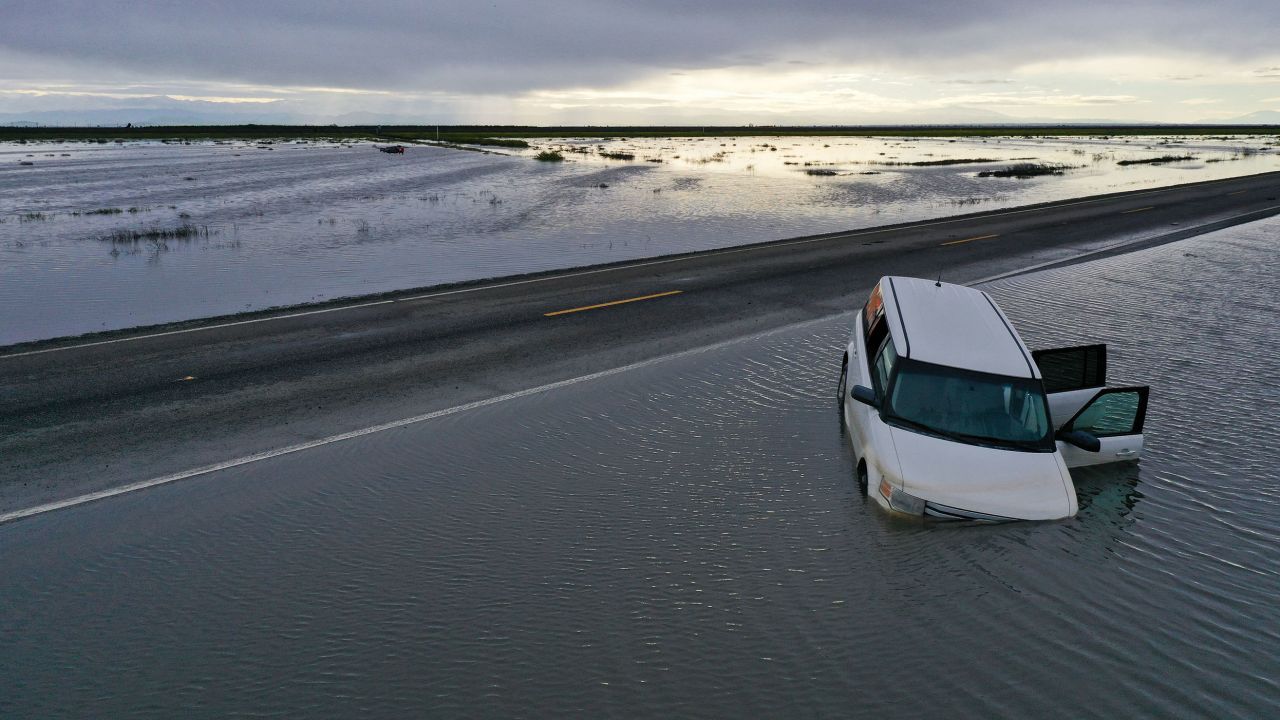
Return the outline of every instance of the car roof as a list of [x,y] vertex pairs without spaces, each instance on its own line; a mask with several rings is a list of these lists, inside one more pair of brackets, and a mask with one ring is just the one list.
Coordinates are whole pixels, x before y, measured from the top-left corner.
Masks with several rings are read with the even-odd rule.
[[1008,320],[987,293],[961,285],[909,277],[891,276],[881,280],[891,335],[899,355],[924,362],[976,371],[1016,377],[1039,378],[1040,374],[1029,351]]

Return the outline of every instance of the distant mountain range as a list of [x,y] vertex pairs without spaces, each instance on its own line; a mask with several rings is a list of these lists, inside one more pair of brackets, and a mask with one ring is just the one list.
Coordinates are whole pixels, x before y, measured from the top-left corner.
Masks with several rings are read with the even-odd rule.
[[1241,124],[1280,125],[1280,111],[1270,110],[1261,110],[1228,120],[1222,120],[1206,121],[1206,124]]

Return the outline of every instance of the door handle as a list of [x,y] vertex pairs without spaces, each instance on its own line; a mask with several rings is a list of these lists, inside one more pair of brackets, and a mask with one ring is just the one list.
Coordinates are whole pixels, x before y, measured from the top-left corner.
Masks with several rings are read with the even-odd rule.
[[1126,448],[1116,452],[1115,455],[1119,457],[1125,457],[1134,455],[1136,452],[1135,450]]

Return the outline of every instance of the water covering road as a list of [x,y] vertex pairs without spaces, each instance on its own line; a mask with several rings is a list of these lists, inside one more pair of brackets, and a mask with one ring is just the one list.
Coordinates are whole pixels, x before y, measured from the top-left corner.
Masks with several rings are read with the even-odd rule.
[[[393,157],[370,147],[315,144],[0,144],[0,303],[7,309],[0,323],[0,345],[486,278],[742,245],[805,234],[863,228],[1043,202],[1262,173],[1280,169],[1280,155],[1270,137],[901,139],[883,138],[700,138],[611,141],[601,146],[636,154],[635,162],[609,161],[592,151],[560,164],[416,145]],[[1071,166],[1065,175],[1025,179],[979,178],[978,172],[1004,166],[1018,158]],[[1178,162],[1121,166],[1118,162],[1168,155],[1191,157]],[[922,167],[901,164],[985,157],[992,162]],[[810,177],[805,169],[839,174]]]
[[1033,348],[1098,341],[1111,345],[1111,380],[1153,386],[1143,463],[1079,472],[1081,513],[1071,521],[990,526],[928,526],[888,517],[859,495],[832,397],[848,317],[801,326],[571,386],[0,527],[0,717],[670,716],[1265,717],[1280,712],[1279,484],[1272,450],[1280,445],[1280,357],[1274,352],[1280,299],[1274,253],[1280,221],[1269,220],[1122,256],[987,285]]

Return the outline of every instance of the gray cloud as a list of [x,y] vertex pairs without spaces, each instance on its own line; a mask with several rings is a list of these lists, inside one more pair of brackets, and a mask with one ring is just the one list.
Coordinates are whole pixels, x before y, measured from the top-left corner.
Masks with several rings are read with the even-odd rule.
[[1037,60],[1155,51],[1205,53],[1235,60],[1275,53],[1274,29],[1280,26],[1280,4],[1255,0],[1228,0],[1213,4],[1183,0],[1118,3],[1089,0],[1079,3],[970,0],[917,4],[886,0],[797,0],[783,4],[761,0],[716,0],[694,4],[681,0],[566,0],[451,3],[404,0],[220,0],[213,2],[98,0],[7,3],[0,29],[0,52],[23,60],[0,71],[9,78],[40,78],[50,62],[73,69],[78,76],[105,71],[213,82],[506,94],[535,89],[609,85],[644,74],[715,67],[797,63],[885,63],[922,72],[953,72],[957,65],[973,72],[992,72]]
[[940,82],[945,84],[960,85],[990,85],[1013,84],[1014,80],[1004,79],[948,79]]

